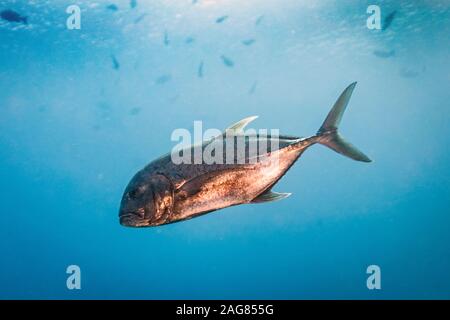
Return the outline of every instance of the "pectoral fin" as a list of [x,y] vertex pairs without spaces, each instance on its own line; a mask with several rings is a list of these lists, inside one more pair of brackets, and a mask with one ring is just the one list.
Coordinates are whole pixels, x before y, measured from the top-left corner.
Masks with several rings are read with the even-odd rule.
[[250,202],[253,203],[259,203],[277,201],[288,197],[292,194],[290,193],[279,193],[268,190],[257,197]]

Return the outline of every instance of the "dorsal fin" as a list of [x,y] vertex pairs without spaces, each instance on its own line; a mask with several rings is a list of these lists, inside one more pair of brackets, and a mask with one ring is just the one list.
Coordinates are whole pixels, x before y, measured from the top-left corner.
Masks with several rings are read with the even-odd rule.
[[238,134],[242,133],[245,127],[251,122],[257,118],[259,117],[257,116],[252,116],[245,118],[236,123],[235,123],[227,128],[225,131],[227,133]]
[[274,192],[270,190],[268,190],[263,193],[251,201],[251,203],[259,203],[277,201],[288,197],[292,194],[290,193],[282,193]]

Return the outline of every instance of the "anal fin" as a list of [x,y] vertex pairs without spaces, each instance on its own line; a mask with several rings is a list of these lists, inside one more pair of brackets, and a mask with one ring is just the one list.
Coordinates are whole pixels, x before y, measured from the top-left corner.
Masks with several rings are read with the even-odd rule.
[[260,203],[276,201],[281,200],[290,196],[292,194],[290,193],[282,193],[274,192],[270,190],[267,190],[251,201],[251,203]]

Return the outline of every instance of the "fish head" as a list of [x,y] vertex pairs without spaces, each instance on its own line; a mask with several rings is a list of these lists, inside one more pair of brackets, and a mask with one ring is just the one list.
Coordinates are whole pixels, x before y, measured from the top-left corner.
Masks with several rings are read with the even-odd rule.
[[130,182],[126,188],[122,198],[119,213],[120,224],[124,226],[133,227],[148,227],[161,225],[170,222],[170,218],[172,213],[174,195],[173,194],[174,189],[170,180],[163,175],[159,174],[148,174],[144,172],[139,172]]

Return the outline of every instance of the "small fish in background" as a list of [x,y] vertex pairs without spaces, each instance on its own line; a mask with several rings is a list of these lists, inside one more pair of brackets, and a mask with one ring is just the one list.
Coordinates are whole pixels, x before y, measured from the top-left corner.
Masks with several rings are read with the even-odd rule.
[[28,18],[24,16],[22,16],[18,13],[15,11],[8,9],[0,11],[0,15],[1,19],[2,19],[9,22],[14,22],[19,23],[28,24]]
[[224,65],[228,67],[232,67],[234,66],[234,62],[229,58],[223,55],[222,54],[221,58]]
[[172,77],[168,74],[163,74],[165,75],[162,75],[155,80],[155,84],[160,85],[164,84],[170,81]]
[[418,76],[420,74],[419,71],[407,68],[402,68],[399,73],[401,77],[406,78],[414,78]]
[[256,26],[260,25],[263,20],[264,16],[265,15],[261,15],[256,19],[255,23],[255,27]]
[[257,84],[257,81],[255,81],[250,88],[248,92],[250,96],[251,95],[256,91]]
[[204,74],[204,63],[205,62],[201,61],[198,67],[197,72],[197,76],[200,78],[202,78]]
[[120,64],[117,59],[114,55],[111,55],[112,65],[113,69],[115,70],[119,70],[120,68]]
[[130,3],[130,8],[134,9],[135,8],[136,8],[138,4],[137,1],[138,0],[130,0],[130,1],[129,5]]
[[168,46],[170,43],[169,36],[167,31],[168,30],[164,31],[164,35],[163,42],[165,46]]
[[140,113],[141,109],[139,107],[136,107],[132,108],[129,112],[130,115],[135,116],[133,115],[138,115]]
[[102,102],[97,103],[97,108],[100,110],[108,112],[111,110],[111,106],[106,102],[104,101],[100,101]]
[[142,21],[147,15],[147,13],[144,13],[142,14],[135,19],[134,22],[136,24]]
[[383,21],[382,26],[382,30],[387,30],[385,29],[389,28],[393,21],[397,13],[397,12],[395,9],[394,11],[387,15],[385,19]]
[[243,40],[242,43],[243,45],[248,46],[252,45],[256,40],[254,39],[245,39],[247,40]]
[[374,49],[373,54],[377,57],[385,59],[388,58],[395,56],[395,50],[391,50],[387,51],[383,50],[375,50]]
[[226,20],[227,20],[229,16],[227,15],[223,15],[225,16],[222,16],[218,18],[217,18],[215,22],[218,24],[222,23]]
[[192,44],[195,40],[195,38],[191,36],[190,36],[186,38],[185,41],[186,44]]
[[179,97],[179,94],[177,94],[169,98],[168,102],[172,104],[178,101]]
[[192,4],[197,4],[198,2],[198,0],[192,0]]
[[107,8],[105,9],[116,12],[117,10],[118,12],[118,6],[114,4],[111,4],[105,7]]
[[96,110],[97,118],[101,120],[108,120],[110,116],[112,111],[112,107],[105,101],[101,101],[96,104]]

